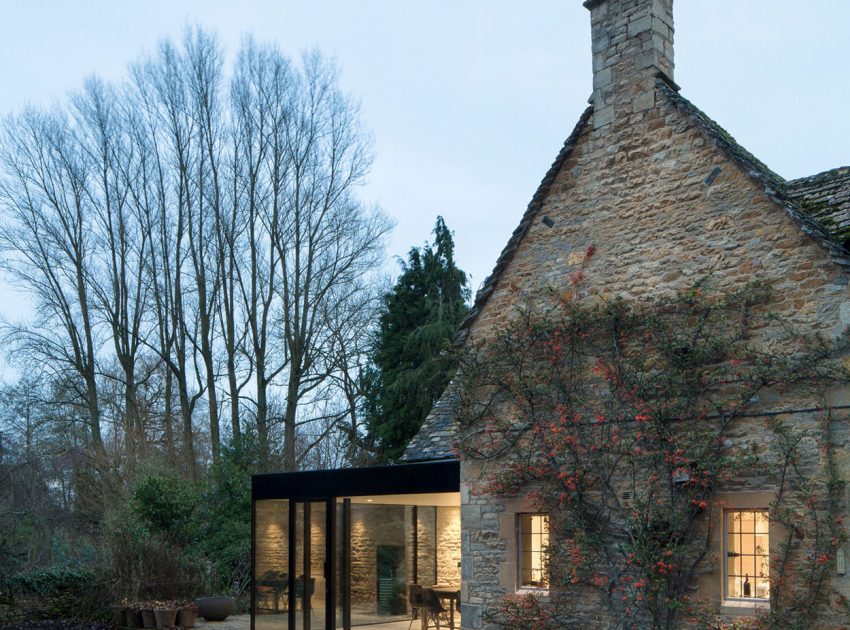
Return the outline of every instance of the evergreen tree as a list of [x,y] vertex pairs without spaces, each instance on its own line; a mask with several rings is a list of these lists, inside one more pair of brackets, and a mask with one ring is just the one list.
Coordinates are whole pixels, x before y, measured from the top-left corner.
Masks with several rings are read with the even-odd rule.
[[385,295],[372,355],[373,366],[367,377],[366,415],[369,438],[382,460],[395,460],[400,456],[409,440],[415,435],[431,408],[443,392],[455,370],[456,364],[445,352],[459,325],[467,315],[470,293],[466,274],[455,265],[453,238],[442,217],[438,217],[434,230],[434,244],[411,248],[406,262],[401,262],[402,272],[391,291]]

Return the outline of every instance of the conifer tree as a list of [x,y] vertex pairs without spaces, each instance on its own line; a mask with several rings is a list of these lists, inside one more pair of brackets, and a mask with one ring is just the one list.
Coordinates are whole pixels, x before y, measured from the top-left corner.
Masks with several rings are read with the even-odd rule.
[[369,438],[380,459],[393,461],[400,456],[409,440],[415,435],[431,408],[443,392],[454,372],[455,363],[445,352],[458,326],[467,315],[470,293],[466,274],[455,265],[453,238],[442,217],[436,219],[433,244],[410,250],[407,261],[401,261],[401,273],[392,290],[385,295],[372,355],[373,366],[367,377],[366,415]]

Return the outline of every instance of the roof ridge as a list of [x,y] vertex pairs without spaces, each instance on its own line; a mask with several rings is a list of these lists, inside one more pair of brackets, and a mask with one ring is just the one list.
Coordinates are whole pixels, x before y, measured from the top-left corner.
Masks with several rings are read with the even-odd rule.
[[850,165],[846,165],[837,167],[811,175],[797,178],[785,181],[787,186],[792,187],[804,183],[819,183],[823,180],[830,180],[837,174],[850,176]]

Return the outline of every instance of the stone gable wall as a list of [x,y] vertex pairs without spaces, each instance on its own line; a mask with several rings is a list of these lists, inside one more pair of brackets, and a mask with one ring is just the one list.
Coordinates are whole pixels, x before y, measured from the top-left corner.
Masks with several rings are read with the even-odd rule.
[[[767,196],[755,181],[717,148],[701,129],[659,92],[655,108],[618,118],[601,128],[588,124],[559,174],[532,225],[470,331],[470,341],[484,339],[509,321],[518,305],[542,289],[569,290],[568,275],[577,269],[589,244],[597,251],[585,269],[586,285],[604,296],[643,300],[691,287],[695,281],[711,273],[712,285],[720,290],[737,288],[756,279],[771,282],[775,292],[769,309],[805,331],[833,337],[850,324],[850,298],[847,275],[832,260],[820,244],[802,232],[798,224]],[[464,628],[482,628],[482,614],[497,598],[515,589],[512,566],[510,523],[522,497],[512,501],[475,492],[487,471],[479,464],[464,462],[461,467],[463,535],[462,599]],[[741,420],[732,430],[733,449],[756,454],[769,462],[771,457],[761,420]],[[699,595],[712,605],[719,605],[721,564],[712,558],[699,580]],[[842,474],[846,479],[850,468],[847,425],[838,422],[833,430]],[[771,480],[752,477],[722,491],[752,498],[752,490],[771,493]],[[802,469],[816,472],[824,466],[816,443],[803,445]],[[802,408],[815,402],[783,391],[781,404]],[[816,426],[815,414],[801,414],[789,419],[799,427]],[[761,402],[763,409],[776,408],[781,395],[768,391]],[[835,576],[836,589],[850,596],[850,577]],[[848,392],[842,389],[830,393],[835,404],[850,404]],[[841,619],[826,611],[822,627],[836,627]],[[791,496],[788,507],[803,507]]]

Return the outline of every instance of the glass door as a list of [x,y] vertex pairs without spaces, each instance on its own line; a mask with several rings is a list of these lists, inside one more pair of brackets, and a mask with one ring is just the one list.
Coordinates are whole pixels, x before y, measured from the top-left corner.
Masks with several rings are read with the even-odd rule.
[[328,599],[333,590],[332,584],[333,576],[331,556],[328,552],[329,542],[333,540],[328,531],[334,525],[329,516],[328,501],[313,501],[311,502],[294,502],[290,544],[290,548],[295,551],[290,556],[290,575],[294,576],[290,593],[289,610],[290,627],[299,630],[324,630],[327,626],[327,610],[330,603]]

